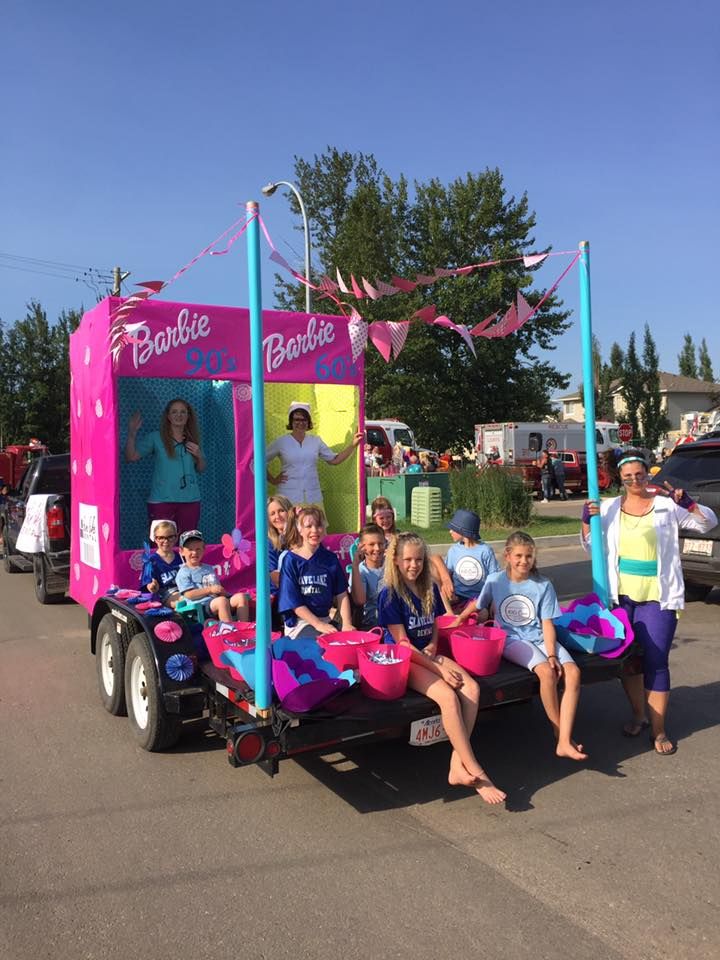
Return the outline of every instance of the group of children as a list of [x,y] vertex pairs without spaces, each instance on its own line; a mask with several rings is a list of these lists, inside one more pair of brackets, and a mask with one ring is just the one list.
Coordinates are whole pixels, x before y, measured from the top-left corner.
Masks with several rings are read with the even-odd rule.
[[[558,643],[553,622],[561,613],[553,585],[537,571],[534,540],[520,531],[507,538],[501,570],[492,548],[480,539],[480,518],[470,510],[457,510],[449,525],[453,543],[444,560],[431,556],[424,540],[415,534],[397,532],[392,504],[380,496],[371,505],[372,521],[361,530],[350,568],[350,586],[337,555],[322,545],[327,523],[322,509],[315,505],[293,506],[285,497],[275,496],[268,500],[270,586],[276,616],[280,614],[287,637],[312,637],[337,631],[382,626],[385,642],[408,645],[411,651],[409,687],[437,702],[452,749],[448,778],[451,784],[473,787],[488,804],[501,803],[506,797],[481,767],[470,742],[479,706],[480,689],[476,680],[455,661],[438,652],[437,618],[450,609],[455,612],[454,626],[460,627],[473,616],[482,623],[491,619],[508,634],[502,656],[538,675],[541,700],[556,737],[556,755],[580,761],[588,756],[571,735],[580,691],[580,672],[569,653]],[[207,614],[222,620],[248,620],[248,596],[243,593],[229,594],[218,581],[213,567],[202,562],[206,542],[199,530],[184,531],[179,537],[173,521],[154,521],[150,535],[158,547],[144,567],[141,586],[172,607],[181,599],[203,602]]]
[[[152,594],[165,605],[174,608],[181,599],[200,602],[205,609],[205,614],[227,622],[235,619],[245,621],[249,620],[249,601],[246,593],[229,594],[218,580],[214,567],[202,562],[206,544],[202,533],[197,529],[185,531],[178,537],[176,524],[170,520],[156,520],[151,524],[150,538],[156,545],[156,550],[152,552],[143,567],[140,583],[141,588]],[[177,543],[179,552],[175,548]]]

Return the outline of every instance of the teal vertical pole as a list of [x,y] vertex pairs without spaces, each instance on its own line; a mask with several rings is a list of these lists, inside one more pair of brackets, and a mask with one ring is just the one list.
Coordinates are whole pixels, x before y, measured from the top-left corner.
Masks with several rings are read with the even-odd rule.
[[255,530],[256,536],[256,626],[255,705],[259,713],[268,711],[271,704],[270,657],[270,591],[268,546],[265,424],[264,417],[263,339],[259,231],[258,219],[259,203],[249,200],[246,204],[248,268],[252,409],[253,429]]
[[[582,365],[585,419],[585,433],[588,487],[588,499],[599,502],[598,461],[597,454],[594,388],[595,374],[593,367],[590,277],[590,250],[588,241],[582,241],[579,246],[580,302]],[[591,555],[593,590],[607,607],[609,602],[609,593],[606,554],[602,533],[600,515],[590,517],[591,535]]]

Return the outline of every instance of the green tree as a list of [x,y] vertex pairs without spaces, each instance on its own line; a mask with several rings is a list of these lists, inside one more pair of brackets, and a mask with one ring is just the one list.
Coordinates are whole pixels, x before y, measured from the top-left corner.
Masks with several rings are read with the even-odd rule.
[[678,356],[679,370],[680,375],[690,377],[696,379],[698,375],[695,346],[691,334],[685,333],[682,350]]
[[627,420],[633,428],[633,436],[639,436],[639,411],[645,396],[645,379],[644,370],[637,353],[635,332],[633,331],[630,335],[624,361],[623,370],[619,392],[625,403]]
[[646,322],[644,332],[643,355],[644,381],[645,394],[642,404],[640,415],[644,440],[646,445],[651,448],[656,447],[660,438],[669,428],[670,424],[666,415],[662,412],[659,375],[659,360],[656,346],[648,325]]
[[[331,148],[311,162],[295,158],[295,179],[306,203],[314,241],[317,274],[335,275],[336,266],[345,277],[388,280],[394,275],[408,278],[437,266],[459,266],[484,260],[520,257],[534,248],[535,215],[529,210],[527,197],[507,196],[500,170],[487,170],[443,184],[437,179],[414,184],[412,197],[405,177],[393,181],[380,169],[373,155],[353,154]],[[393,415],[411,423],[423,443],[440,448],[463,446],[473,435],[473,424],[498,419],[536,419],[550,412],[552,392],[566,387],[569,378],[536,355],[537,348],[552,350],[554,339],[567,328],[568,314],[552,295],[530,322],[510,337],[493,339],[475,338],[476,359],[455,332],[413,321],[402,354],[388,365],[372,346],[366,352],[366,407],[368,416]],[[532,289],[532,273],[520,261],[461,277],[439,279],[435,284],[375,301],[361,300],[356,307],[367,321],[409,319],[422,305],[435,304],[438,312],[470,327],[497,310],[506,309],[521,288],[530,304],[538,303],[543,291]],[[303,289],[277,276],[278,303],[286,309],[303,309]],[[315,303],[316,309],[331,313],[339,312],[330,300]]]
[[609,365],[611,373],[614,379],[617,379],[621,377],[624,369],[625,360],[625,356],[624,352],[617,342],[613,342],[610,352]]
[[698,352],[699,368],[699,378],[705,381],[713,383],[715,381],[712,364],[705,338],[703,338]]

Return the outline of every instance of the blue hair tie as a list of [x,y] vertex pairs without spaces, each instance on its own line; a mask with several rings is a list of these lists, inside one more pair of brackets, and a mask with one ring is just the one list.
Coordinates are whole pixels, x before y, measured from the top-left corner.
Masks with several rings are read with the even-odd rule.
[[646,463],[643,457],[633,455],[622,458],[617,464],[618,468],[625,464],[629,462],[639,462],[646,466]]

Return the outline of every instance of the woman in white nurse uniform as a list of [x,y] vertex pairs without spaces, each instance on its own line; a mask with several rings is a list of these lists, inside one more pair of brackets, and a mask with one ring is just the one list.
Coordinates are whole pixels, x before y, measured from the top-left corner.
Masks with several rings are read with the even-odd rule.
[[277,492],[288,498],[294,504],[322,504],[322,495],[317,468],[317,459],[322,459],[330,465],[337,465],[348,459],[355,451],[364,438],[362,431],[355,433],[352,443],[338,454],[330,449],[321,438],[306,433],[313,427],[309,404],[293,402],[289,408],[287,429],[291,432],[274,440],[267,448],[266,459],[268,464],[278,456],[281,464],[281,471],[274,477],[268,469],[267,476],[268,482],[277,487]]

